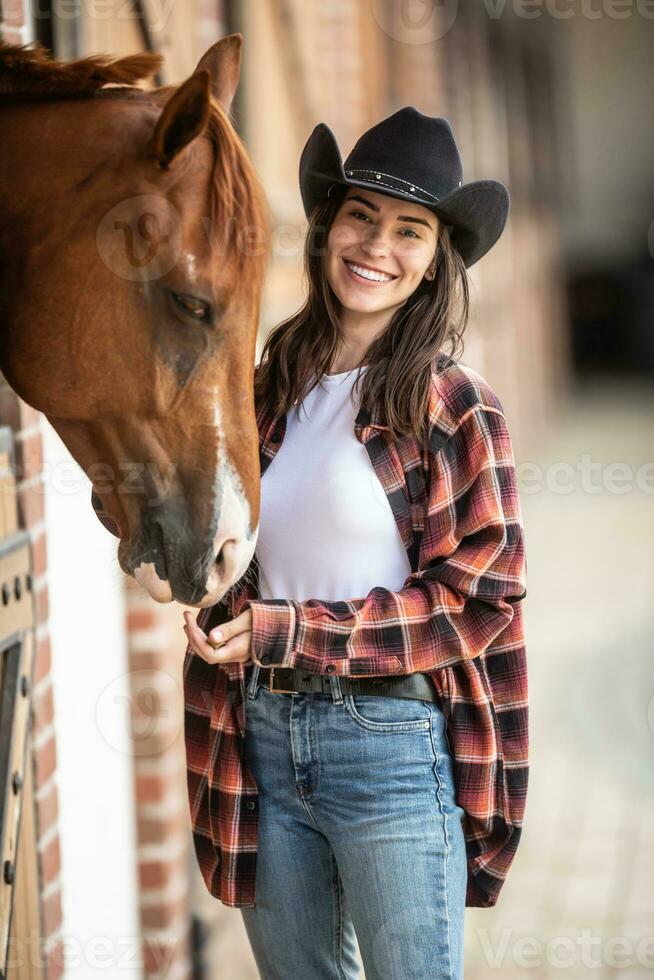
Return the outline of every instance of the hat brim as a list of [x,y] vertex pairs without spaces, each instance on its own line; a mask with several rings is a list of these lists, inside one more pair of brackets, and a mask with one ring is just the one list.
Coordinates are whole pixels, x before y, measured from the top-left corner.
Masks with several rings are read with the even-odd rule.
[[422,205],[437,215],[442,222],[451,227],[450,238],[468,268],[485,255],[501,236],[507,221],[510,207],[510,197],[507,189],[501,182],[490,179],[477,180],[458,187],[436,203],[387,186],[381,187],[377,182],[351,178],[346,175],[337,141],[327,125],[321,122],[315,127],[302,152],[299,167],[300,192],[306,217],[310,218],[315,207],[323,203],[333,183],[373,190],[391,197]]

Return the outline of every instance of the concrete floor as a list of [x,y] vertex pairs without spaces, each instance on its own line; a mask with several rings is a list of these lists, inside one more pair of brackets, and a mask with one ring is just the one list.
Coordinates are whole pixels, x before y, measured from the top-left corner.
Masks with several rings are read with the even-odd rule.
[[[494,910],[469,909],[466,914],[466,980],[536,978],[642,978],[654,971],[654,838],[651,832],[654,816],[654,641],[654,384],[614,378],[588,381],[577,387],[546,447],[517,462],[522,496],[528,563],[528,595],[525,604],[531,711],[531,764],[529,793],[522,842],[498,904]],[[197,909],[210,926],[207,975],[216,980],[259,980],[239,913],[210,898],[201,880],[195,887]]]

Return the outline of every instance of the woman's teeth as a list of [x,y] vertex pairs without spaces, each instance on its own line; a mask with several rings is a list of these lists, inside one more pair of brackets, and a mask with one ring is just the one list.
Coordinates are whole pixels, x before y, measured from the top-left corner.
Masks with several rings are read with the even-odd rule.
[[387,282],[393,280],[396,276],[376,272],[361,266],[359,266],[344,259],[346,266],[357,275],[367,280],[379,282]]

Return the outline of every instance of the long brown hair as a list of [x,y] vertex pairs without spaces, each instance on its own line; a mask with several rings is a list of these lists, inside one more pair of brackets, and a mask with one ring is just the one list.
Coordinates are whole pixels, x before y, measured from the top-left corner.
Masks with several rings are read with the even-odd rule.
[[[392,317],[386,330],[370,344],[365,354],[366,372],[358,374],[353,390],[362,383],[360,404],[366,409],[381,400],[387,425],[393,439],[412,433],[421,439],[425,430],[431,374],[444,347],[449,344],[449,358],[462,351],[462,338],[468,320],[469,292],[466,268],[460,253],[451,244],[448,227],[441,223],[437,248],[434,280],[424,279]],[[255,381],[255,401],[264,403],[277,415],[283,414],[308,394],[329,370],[341,343],[340,303],[329,285],[324,260],[328,233],[349,187],[339,184],[311,214],[304,247],[304,273],[308,286],[308,296],[302,308],[272,330],[265,341]]]

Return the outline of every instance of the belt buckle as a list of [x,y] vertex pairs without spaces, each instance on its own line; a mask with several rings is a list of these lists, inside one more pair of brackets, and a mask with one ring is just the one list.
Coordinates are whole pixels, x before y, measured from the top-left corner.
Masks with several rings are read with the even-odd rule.
[[295,689],[283,689],[278,687],[274,687],[274,679],[275,667],[271,667],[270,670],[269,687],[269,691],[273,693],[300,693]]

